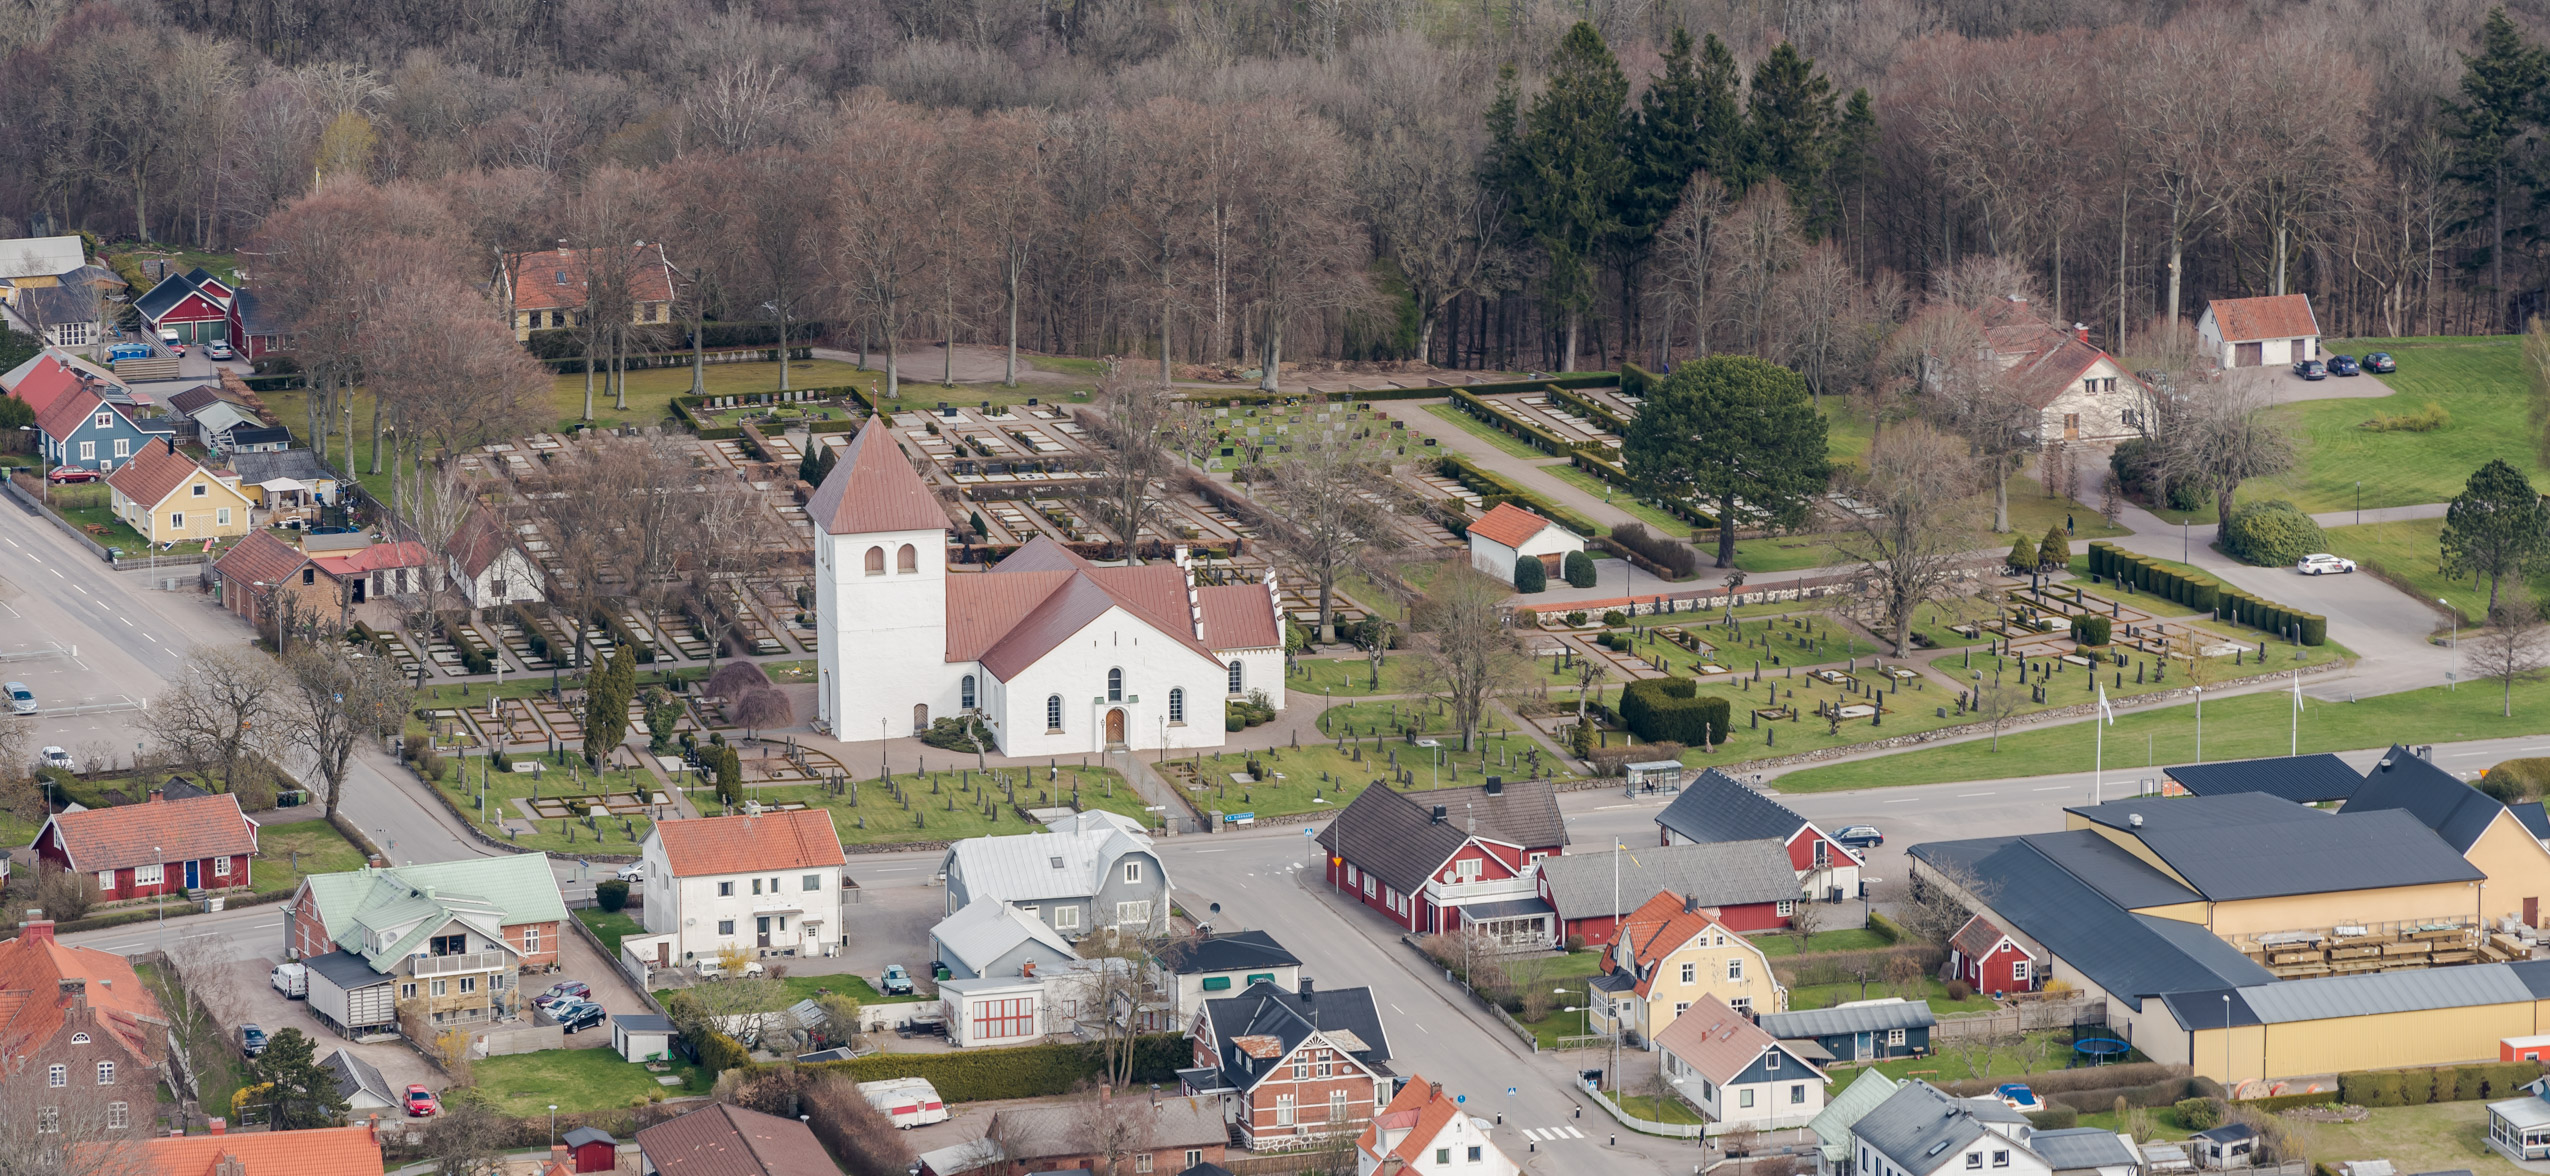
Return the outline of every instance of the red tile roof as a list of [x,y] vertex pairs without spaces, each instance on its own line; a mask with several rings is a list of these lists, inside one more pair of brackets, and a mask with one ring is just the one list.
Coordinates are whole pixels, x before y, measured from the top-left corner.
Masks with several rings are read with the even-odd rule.
[[795,869],[843,865],[846,858],[828,809],[809,808],[762,813],[756,816],[731,816],[659,822],[655,827],[674,875],[681,877],[733,874],[769,869]]
[[383,1169],[381,1149],[371,1123],[348,1126],[277,1132],[151,1137],[131,1141],[81,1143],[73,1145],[74,1164],[103,1176],[214,1176],[227,1158],[238,1160],[246,1176],[380,1176]]
[[[559,249],[522,255],[513,259],[513,305],[520,310],[574,309],[584,305],[586,297],[586,259],[583,250]],[[630,297],[638,303],[669,302],[673,296],[673,275],[660,245],[633,246],[634,268],[630,277]]]
[[55,814],[49,821],[73,869],[89,872],[256,852],[255,824],[244,816],[234,795],[223,793],[175,800],[156,798],[145,802]]
[[1975,915],[1951,937],[1951,946],[1971,960],[1987,956],[2006,935],[1997,925],[1980,915]]
[[146,444],[121,467],[111,472],[106,480],[116,491],[146,508],[155,507],[186,483],[191,476],[204,469],[198,462],[173,448],[173,433],[165,439]]
[[947,661],[980,661],[994,677],[1008,680],[1114,608],[1119,608],[1220,666],[1214,650],[1196,637],[1187,599],[1187,572],[1166,562],[1132,567],[1097,567],[1046,537],[1038,537],[985,574],[951,576],[947,601]]
[[2290,294],[2279,296],[2211,300],[2208,305],[2214,317],[2220,338],[2227,342],[2310,337],[2320,334],[2306,294]]
[[359,576],[386,569],[424,567],[430,563],[430,556],[422,544],[414,541],[398,541],[386,543],[376,543],[364,548],[343,553],[313,556],[311,560],[327,574],[334,577]]
[[1226,650],[1281,647],[1283,642],[1274,603],[1266,584],[1250,584],[1207,586],[1196,589],[1204,627],[1204,643],[1216,650]]
[[947,513],[905,456],[880,414],[871,416],[842,452],[835,466],[815,492],[806,509],[811,520],[830,535],[946,529],[950,522]]
[[[1407,1165],[1416,1166],[1440,1133],[1464,1112],[1452,1096],[1419,1075],[1411,1075],[1401,1086],[1396,1096],[1376,1115],[1358,1141],[1362,1152],[1378,1163],[1395,1156]],[[1380,1135],[1385,1130],[1406,1132],[1386,1154],[1379,1150]]]
[[[113,1037],[136,1058],[157,1059],[167,1020],[158,1003],[123,955],[64,944],[54,938],[52,922],[30,922],[16,939],[0,942],[0,1053],[17,1058],[34,1044],[51,1039],[64,1022],[79,1017],[74,1001],[84,999],[95,1024]],[[62,980],[85,980],[76,996],[63,991]]]
[[308,559],[302,550],[282,540],[269,531],[256,530],[215,561],[214,566],[224,580],[244,586],[260,583],[271,585],[282,583],[300,569]]
[[65,393],[83,387],[83,383],[71,368],[49,355],[42,355],[10,393],[26,402],[39,418]]
[[1716,927],[1734,941],[1741,941],[1741,934],[1728,929],[1706,909],[1686,911],[1684,897],[1665,890],[1650,898],[1622,921],[1622,942],[1632,950],[1633,974],[1639,976],[1636,989],[1641,996],[1650,995],[1654,977],[1645,970],[1675,952],[1692,940]]
[[459,564],[464,575],[474,578],[481,574],[507,549],[513,545],[513,538],[486,507],[480,506],[469,515],[456,530],[448,549]]
[[1502,502],[1468,527],[1469,532],[1510,548],[1517,548],[1544,529],[1555,525],[1551,520],[1508,502]]
[[839,1176],[839,1169],[805,1123],[799,1121],[720,1103],[641,1130],[635,1137],[645,1157],[661,1176]]
[[[2002,364],[2001,377],[2005,387],[2030,406],[2042,412],[2066,392],[2078,387],[2083,374],[2107,355],[2080,337],[2081,333],[2044,318],[2025,300],[2004,298],[1987,303],[1981,314],[1987,345]],[[2134,384],[2133,376],[2123,373],[2120,363],[2120,384]]]
[[104,401],[84,387],[57,398],[48,411],[38,414],[38,425],[45,435],[57,441],[66,437],[80,426],[86,418],[104,405]]

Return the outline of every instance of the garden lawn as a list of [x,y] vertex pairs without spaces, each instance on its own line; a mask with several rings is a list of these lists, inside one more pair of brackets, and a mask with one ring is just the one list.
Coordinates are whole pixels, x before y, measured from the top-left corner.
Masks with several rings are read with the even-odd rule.
[[1540,471],[1602,500],[1616,509],[1626,512],[1660,534],[1670,538],[1683,538],[1693,532],[1695,525],[1570,464],[1555,464],[1541,467]]
[[[1960,1081],[1980,1076],[2014,1081],[2027,1070],[2015,1050],[1998,1048],[1989,1059],[1979,1056],[1971,1061],[1953,1048],[1940,1049],[1930,1056],[1893,1059],[1874,1063],[1870,1067],[1834,1066],[1834,1090],[1848,1086],[1861,1068],[1873,1068],[1898,1082],[1915,1076],[1935,1084]],[[2039,1069],[2059,1069],[2067,1065],[2069,1045],[2062,1030],[2029,1033],[2030,1040],[2045,1051]],[[1932,1006],[1943,1011],[1954,1006],[1935,998]],[[1976,1075],[1973,1061],[1984,1062],[1986,1074]],[[1971,1003],[1980,1007],[1990,1007],[1990,1000],[1976,997]]]
[[619,955],[621,941],[625,936],[645,933],[642,924],[626,911],[604,911],[596,906],[574,910],[572,914],[597,936],[609,957],[616,960]]
[[252,867],[253,893],[264,894],[294,890],[304,876],[354,870],[364,864],[364,855],[332,823],[323,819],[261,825],[257,831],[258,860]]
[[676,1061],[670,1074],[685,1079],[681,1086],[661,1086],[656,1074],[606,1048],[557,1049],[482,1059],[470,1063],[475,1088],[500,1112],[523,1118],[535,1117],[554,1104],[559,1112],[581,1113],[624,1108],[653,1098],[705,1094],[714,1079],[696,1066]]
[[[2423,519],[2327,528],[2329,551],[2356,560],[2365,573],[2377,575],[2421,600],[2443,600],[2469,625],[2486,612],[2487,586],[2472,576],[2447,576],[2439,570],[2441,519]],[[2528,578],[2528,584],[2536,597],[2550,595],[2550,567]],[[2501,600],[2519,589],[2516,581],[2508,578],[2498,586]]]
[[51,507],[87,537],[124,555],[141,555],[150,553],[151,544],[128,524],[114,514],[111,505],[111,491],[101,483],[52,487],[49,499]]
[[1449,403],[1426,404],[1424,411],[1442,420],[1449,422],[1465,432],[1486,442],[1503,453],[1513,456],[1531,459],[1549,459],[1553,456],[1546,453],[1481,421]]
[[[924,776],[898,772],[894,781],[911,803],[909,809],[875,779],[859,781],[839,795],[828,795],[820,784],[771,785],[748,789],[749,794],[767,804],[797,801],[830,810],[840,838],[848,844],[885,844],[920,841],[945,841],[977,836],[1042,832],[1044,826],[1027,824],[1012,810],[1006,792],[991,787],[986,771],[934,770]],[[1003,779],[1017,781],[1015,795],[1018,808],[1064,807],[1070,803],[1076,781],[1082,807],[1120,813],[1156,825],[1160,815],[1146,812],[1143,800],[1112,768],[1066,767],[1057,781],[1047,781],[1040,769],[997,769]],[[697,787],[689,793],[705,814],[719,808],[712,791]],[[984,817],[982,802],[987,792],[995,797],[994,816]],[[947,751],[945,761],[962,763],[972,757]]]
[[1614,1094],[1614,1100],[1623,1111],[1634,1117],[1674,1125],[1701,1125],[1706,1121],[1699,1113],[1679,1098],[1670,1094]]
[[2487,1103],[2474,1100],[2395,1108],[2373,1108],[2366,1122],[2351,1124],[2292,1124],[2304,1149],[2313,1160],[2334,1170],[2339,1163],[2352,1160],[2387,1159],[2401,1172],[2468,1170],[2476,1176],[2517,1176],[2522,1170],[2486,1146]]
[[[1893,945],[1893,941],[1875,931],[1863,928],[1855,928],[1812,933],[1808,938],[1808,948],[1813,953],[1881,950]],[[1769,958],[1777,959],[1799,955],[1796,937],[1781,931],[1752,933],[1748,939]]]
[[[1200,810],[1268,816],[1340,810],[1370,783],[1387,773],[1392,752],[1412,775],[1411,789],[1480,784],[1488,773],[1516,779],[1533,775],[1525,757],[1541,745],[1519,732],[1498,736],[1492,729],[1481,737],[1478,750],[1460,752],[1458,735],[1431,735],[1442,742],[1439,772],[1432,752],[1392,736],[1365,736],[1355,741],[1365,758],[1357,763],[1350,753],[1325,744],[1205,754],[1170,761],[1170,768],[1181,763],[1198,766],[1204,789],[1186,792]],[[1245,772],[1250,758],[1258,759],[1273,779],[1247,784],[1231,781],[1231,774]],[[1542,750],[1542,773],[1567,774],[1556,756]],[[1164,770],[1163,775],[1182,788],[1179,776]]]
[[[2550,732],[2550,682],[2522,682],[2513,686],[2513,717],[2500,716],[2501,685],[2482,679],[2455,691],[2439,686],[2372,697],[2348,704],[2307,700],[2299,719],[2298,745],[2291,742],[2291,695],[2275,689],[2208,702],[2204,760],[2217,761],[2286,755],[2290,745],[2305,753],[2386,747],[2396,742],[2443,743]],[[2093,769],[2093,733],[2082,723],[2005,734],[1996,753],[1986,739],[1791,772],[1776,779],[1778,791],[1796,793],[2083,772]],[[2105,768],[2124,784],[2145,768],[2188,762],[2195,745],[2194,708],[2182,703],[2119,716],[2104,739],[2116,749],[2105,756]],[[2173,749],[2171,757],[2156,757],[2159,746]]]
[[[2073,526],[2070,541],[2076,553],[2089,541],[2130,533],[2125,528],[2110,526],[2094,507],[2069,499],[2047,498],[2039,481],[2021,474],[2009,479],[2010,532],[1998,533],[1978,528],[1971,541],[1970,550],[2006,552],[2018,536],[2027,536],[2032,543],[2040,541],[2049,528],[2059,528],[2068,520]],[[1840,549],[1851,537],[1848,532],[1826,530],[1738,541],[1736,567],[1749,573],[1774,573],[1853,565],[1859,562]],[[1703,536],[1697,545],[1705,556],[1714,554],[1714,534]],[[1978,517],[1988,525],[1990,503],[1985,501]]]
[[[196,1075],[200,1104],[207,1113],[229,1114],[233,1097],[243,1084],[240,1071],[246,1060],[231,1049],[212,1048],[199,1051],[201,1068]],[[133,966],[143,983],[149,986],[165,1006],[177,1004],[177,995],[171,991],[172,978],[156,964],[140,963]]]
[[[1507,966],[1519,992],[1539,992],[1549,997],[1549,1010],[1536,1020],[1516,1015],[1516,1022],[1534,1033],[1542,1050],[1559,1048],[1559,1038],[1584,1036],[1586,1023],[1586,994],[1584,980],[1599,973],[1602,954],[1598,949],[1558,954],[1538,954],[1519,957]],[[1581,1011],[1564,1011],[1573,1006]]]
[[[788,975],[777,980],[783,993],[783,1003],[790,1005],[822,995],[826,991],[837,992],[848,996],[862,1005],[909,1003],[930,999],[916,993],[899,996],[886,996],[877,992],[867,979],[853,974]],[[664,989],[653,993],[659,1000],[669,997],[676,990]]]
[[[2395,391],[2386,398],[2302,402],[2273,409],[2275,417],[2293,429],[2301,450],[2297,468],[2286,476],[2244,484],[2239,495],[2242,502],[2283,497],[2312,512],[2352,509],[2359,479],[2366,508],[2443,502],[2461,491],[2468,476],[2491,459],[2504,458],[2539,483],[2550,482],[2550,473],[2526,439],[2534,433],[2527,419],[2528,392],[2517,337],[2367,340],[2323,344],[2328,348],[2350,347],[2352,355],[2381,349],[2397,356],[2399,372],[2357,379],[2381,382]],[[2367,431],[2360,426],[2377,415],[2411,414],[2430,401],[2450,413],[2449,425],[2429,433]]]
[[[1789,1009],[1794,1010],[1826,1008],[1862,999],[1862,986],[1856,981],[1835,984],[1794,986],[1789,989]],[[1987,1011],[1995,1006],[1988,996],[1974,994],[1959,1002],[1950,998],[1945,984],[1934,977],[1926,977],[1921,982],[1921,992],[1913,994],[1898,994],[1926,999],[1936,1014]],[[1887,986],[1872,977],[1867,989],[1869,1000],[1891,995]]]

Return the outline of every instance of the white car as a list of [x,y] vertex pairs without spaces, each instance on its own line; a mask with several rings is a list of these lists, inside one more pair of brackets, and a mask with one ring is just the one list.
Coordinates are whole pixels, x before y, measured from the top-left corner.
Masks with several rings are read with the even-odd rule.
[[618,868],[615,872],[615,877],[619,880],[634,886],[640,885],[643,881],[644,873],[643,863],[629,863]]
[[2354,561],[2326,553],[2313,553],[2305,556],[2297,562],[2295,569],[2298,573],[2308,575],[2322,575],[2334,573],[2354,573],[2358,568]]
[[76,774],[78,769],[75,759],[67,750],[59,746],[47,746],[41,749],[40,756],[44,767]]

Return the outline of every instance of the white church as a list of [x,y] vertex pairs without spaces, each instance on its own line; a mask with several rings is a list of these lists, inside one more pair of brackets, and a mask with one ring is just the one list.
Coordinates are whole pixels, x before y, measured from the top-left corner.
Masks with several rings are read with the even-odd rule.
[[838,739],[911,735],[944,716],[980,715],[1007,756],[1043,756],[1114,749],[1210,749],[1225,743],[1225,702],[1261,690],[1279,710],[1284,705],[1283,632],[1274,575],[1240,585],[1197,586],[1184,562],[1102,567],[1041,536],[986,571],[951,573],[945,558],[951,519],[880,418],[870,417],[807,505],[815,528],[815,580],[819,629],[817,720]]

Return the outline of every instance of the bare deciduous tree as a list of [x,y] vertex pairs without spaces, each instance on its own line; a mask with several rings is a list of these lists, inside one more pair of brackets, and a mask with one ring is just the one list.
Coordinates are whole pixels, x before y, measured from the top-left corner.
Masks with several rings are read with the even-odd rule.
[[2168,443],[2168,462],[2175,477],[2196,481],[2213,491],[2218,519],[2228,522],[2234,514],[2236,490],[2246,480],[2271,477],[2289,470],[2297,459],[2296,442],[2288,430],[2268,412],[2270,406],[2256,383],[2224,381],[2215,384],[2211,395],[2189,406]]
[[1359,561],[1398,549],[1399,539],[1391,519],[1396,497],[1386,463],[1369,455],[1359,441],[1344,433],[1328,433],[1300,443],[1273,468],[1272,497],[1279,509],[1270,520],[1274,544],[1317,582],[1319,610],[1314,639],[1340,638],[1333,624],[1336,580]]
[[229,791],[243,760],[282,739],[276,720],[282,716],[290,687],[284,674],[264,654],[242,646],[199,646],[190,650],[168,687],[143,714],[141,726],[161,752],[192,771],[209,774]]
[[1116,535],[1122,559],[1139,563],[1139,535],[1158,513],[1155,495],[1170,466],[1161,439],[1171,419],[1174,400],[1166,386],[1132,374],[1121,363],[1111,363],[1093,400],[1094,412],[1076,415],[1099,448],[1099,476],[1086,491],[1106,527]]
[[2521,592],[2510,595],[2498,607],[2490,625],[2473,642],[2471,652],[2472,663],[2482,674],[2501,681],[2501,709],[2504,717],[2511,717],[2511,688],[2516,682],[2533,680],[2550,662],[2550,624],[2545,624],[2536,606]]
[[1896,657],[1910,656],[1910,630],[1916,611],[1945,592],[1954,579],[1960,556],[1973,545],[1978,512],[1972,463],[1956,440],[1917,420],[1886,431],[1871,442],[1865,470],[1853,476],[1851,494],[1864,508],[1851,516],[1850,527],[1836,547],[1848,557],[1860,561],[1888,627],[1888,636]]
[[296,647],[285,659],[284,669],[291,685],[278,704],[289,740],[313,759],[324,787],[324,815],[334,819],[340,807],[354,752],[366,742],[401,730],[413,692],[407,680],[388,659],[352,657],[346,648],[336,643],[308,643]]
[[1499,606],[1510,592],[1507,585],[1458,563],[1445,566],[1412,610],[1411,626],[1420,636],[1420,655],[1427,692],[1444,702],[1461,734],[1461,751],[1473,750],[1492,700],[1513,688],[1523,677],[1525,660]]

